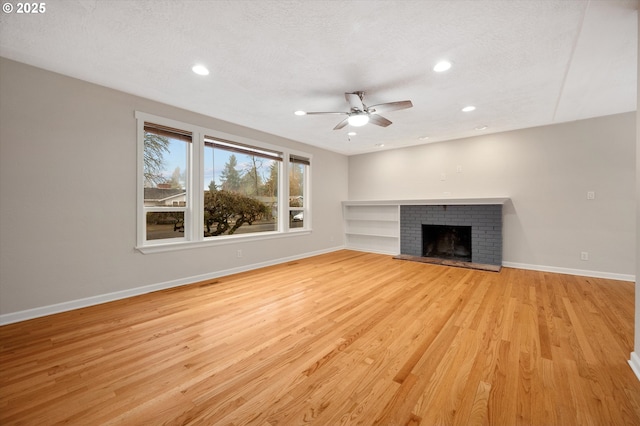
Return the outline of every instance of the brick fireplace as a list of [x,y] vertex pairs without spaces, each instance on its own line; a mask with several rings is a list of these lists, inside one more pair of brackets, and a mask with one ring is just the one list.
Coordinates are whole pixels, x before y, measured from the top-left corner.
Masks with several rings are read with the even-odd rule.
[[[463,227],[470,227],[470,262],[484,264],[502,266],[502,204],[480,205],[400,205],[400,254],[422,257],[430,254],[423,237],[423,225],[432,225],[452,228]],[[440,236],[440,242],[430,243],[433,247],[443,247],[450,244],[452,253],[464,251],[457,236],[461,231],[455,231],[453,236]],[[445,258],[444,254],[436,257]]]

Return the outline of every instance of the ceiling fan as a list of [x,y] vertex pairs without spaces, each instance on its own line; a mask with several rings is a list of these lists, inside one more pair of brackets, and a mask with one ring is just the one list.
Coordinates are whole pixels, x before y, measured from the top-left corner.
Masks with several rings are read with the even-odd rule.
[[345,97],[350,106],[350,112],[311,112],[301,113],[300,115],[336,114],[345,115],[349,116],[335,126],[333,130],[338,130],[343,128],[348,124],[352,126],[357,127],[370,123],[383,127],[389,126],[393,122],[383,117],[378,113],[410,108],[413,106],[410,100],[399,101],[379,104],[367,107],[363,102],[365,92],[359,91],[351,93],[345,93]]

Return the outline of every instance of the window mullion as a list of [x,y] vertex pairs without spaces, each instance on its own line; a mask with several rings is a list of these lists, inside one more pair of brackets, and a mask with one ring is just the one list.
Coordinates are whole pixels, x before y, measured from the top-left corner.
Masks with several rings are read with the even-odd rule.
[[283,232],[289,232],[290,203],[289,184],[289,161],[288,163],[289,154],[285,152],[283,158],[287,160],[281,163],[282,177],[279,182],[280,186],[280,192],[281,196],[280,203],[283,207],[281,210],[282,214],[279,215],[280,225]]
[[138,183],[137,188],[137,219],[136,224],[137,246],[139,247],[143,245],[145,241],[146,225],[146,214],[144,206],[144,144],[140,141],[144,141],[144,123],[142,119],[138,119],[137,122],[137,179]]
[[193,131],[193,151],[191,161],[192,172],[190,174],[190,179],[192,187],[191,200],[191,209],[189,216],[191,223],[190,229],[192,241],[201,241],[203,238],[203,223],[204,219],[203,206],[204,199],[203,178],[203,160],[204,156],[203,133]]
[[186,214],[187,214],[188,209],[187,207],[173,206],[148,206],[144,207],[144,213],[173,212],[182,212]]

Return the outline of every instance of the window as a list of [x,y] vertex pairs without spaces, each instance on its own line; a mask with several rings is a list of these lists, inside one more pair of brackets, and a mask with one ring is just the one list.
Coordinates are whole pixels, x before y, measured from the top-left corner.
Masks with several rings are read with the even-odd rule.
[[190,247],[240,239],[281,237],[311,230],[309,184],[311,157],[307,154],[171,120],[136,112],[138,123],[138,170],[139,180],[137,245],[142,252],[150,252]]
[[291,155],[289,163],[289,228],[303,228],[305,216],[308,217],[305,200],[306,189],[305,188],[307,180],[306,177],[307,173],[307,169],[310,163],[308,158]]
[[185,212],[187,211],[187,198],[188,186],[185,178],[188,171],[187,161],[190,156],[192,137],[190,132],[182,131],[151,123],[144,123],[143,188],[145,219],[145,240],[184,239]]
[[204,195],[204,214],[205,224],[204,237],[211,237],[244,233],[278,231],[278,192],[282,153],[242,145],[228,141],[205,136],[204,159],[205,163],[204,184],[207,189]]

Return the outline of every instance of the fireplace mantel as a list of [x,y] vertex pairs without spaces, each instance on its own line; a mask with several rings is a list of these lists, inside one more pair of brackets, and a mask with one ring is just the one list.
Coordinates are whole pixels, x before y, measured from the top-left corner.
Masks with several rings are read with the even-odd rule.
[[364,206],[383,205],[500,205],[504,204],[511,199],[508,197],[477,197],[475,198],[451,198],[429,199],[394,200],[365,200],[343,201],[343,205],[357,206],[360,205]]

